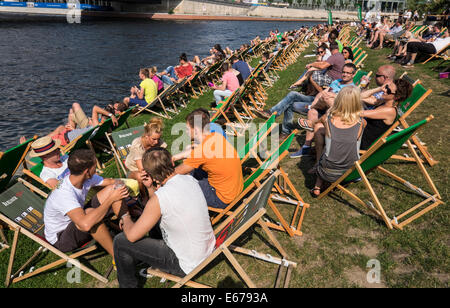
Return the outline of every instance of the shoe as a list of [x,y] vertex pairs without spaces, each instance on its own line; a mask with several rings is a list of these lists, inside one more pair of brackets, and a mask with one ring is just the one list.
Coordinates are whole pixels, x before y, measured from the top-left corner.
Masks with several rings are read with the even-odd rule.
[[314,131],[314,128],[310,126],[308,122],[307,123],[307,119],[301,118],[299,118],[298,121],[297,120],[299,126],[303,129],[310,131]]
[[302,148],[298,151],[290,155],[290,158],[299,158],[305,156],[310,156],[311,148],[310,146],[302,146]]
[[413,68],[414,67],[413,63],[407,62],[409,63],[407,63],[401,66],[404,68]]
[[256,109],[252,111],[259,117],[265,119],[269,119],[271,117],[271,113],[269,111],[265,110],[258,110]]

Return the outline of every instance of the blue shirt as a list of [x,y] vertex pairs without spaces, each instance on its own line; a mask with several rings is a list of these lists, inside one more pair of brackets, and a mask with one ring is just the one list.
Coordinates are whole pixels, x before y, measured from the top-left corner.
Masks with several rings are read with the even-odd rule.
[[249,67],[247,63],[241,60],[238,61],[232,65],[232,68],[240,72],[241,76],[244,81],[249,77],[251,73]]
[[332,82],[329,87],[330,87],[333,93],[339,93],[339,91],[343,88],[347,86],[352,86],[356,85],[352,82],[348,84],[341,84],[342,80],[343,79],[337,79]]
[[226,139],[226,135],[221,126],[215,123],[209,123],[210,127],[210,132],[213,133],[215,132],[220,134],[224,136]]

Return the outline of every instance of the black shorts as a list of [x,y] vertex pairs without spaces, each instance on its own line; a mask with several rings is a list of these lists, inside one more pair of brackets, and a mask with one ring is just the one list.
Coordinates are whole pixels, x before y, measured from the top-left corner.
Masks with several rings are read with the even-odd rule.
[[[72,251],[81,247],[93,239],[89,232],[82,231],[77,228],[74,222],[71,222],[66,228],[66,229],[58,233],[57,236],[58,240],[53,246],[63,252],[68,252]],[[96,195],[85,205],[84,209],[89,208],[95,208],[99,207],[100,203]]]

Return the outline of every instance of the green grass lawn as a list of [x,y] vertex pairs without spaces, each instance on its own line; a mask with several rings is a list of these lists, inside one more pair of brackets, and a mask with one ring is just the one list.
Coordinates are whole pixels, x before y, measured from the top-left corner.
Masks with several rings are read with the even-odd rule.
[[[313,186],[314,177],[305,172],[313,165],[312,158],[292,159],[287,157],[281,163],[304,200],[310,204],[305,216],[302,229],[303,235],[291,238],[285,232],[273,231],[289,255],[289,260],[299,263],[292,275],[290,287],[448,287],[450,267],[449,248],[449,211],[445,204],[429,212],[400,231],[387,229],[383,222],[366,211],[341,193],[335,193],[319,201],[310,197],[308,190]],[[445,203],[448,198],[448,140],[449,126],[447,118],[449,79],[438,79],[438,73],[431,70],[437,61],[432,61],[425,65],[417,64],[408,73],[414,79],[420,79],[425,88],[430,88],[434,91],[411,115],[408,121],[410,125],[432,114],[436,118],[419,133],[420,139],[427,144],[429,151],[439,163],[427,169],[435,183]],[[422,199],[399,184],[375,172],[369,177],[387,213],[391,217]],[[16,284],[11,287],[118,287],[116,272],[112,273],[106,286],[82,272],[81,283],[68,283],[66,277],[72,269],[63,265],[55,270]],[[243,287],[244,284],[225,258],[220,257],[198,275],[196,281],[216,287]],[[313,44],[298,59],[296,63],[279,73],[281,79],[268,91],[267,107],[273,106],[289,92],[288,87],[297,79],[311,59],[302,56],[313,52]],[[258,287],[273,287],[278,266],[236,254],[237,259]],[[211,90],[199,99],[192,99],[188,106],[171,120],[165,120],[164,140],[170,145],[177,136],[171,136],[170,129],[174,123],[183,122],[188,113],[199,106],[208,108],[213,99]],[[386,169],[391,170],[420,187],[427,188],[426,182],[414,164],[402,163],[392,160],[385,164]],[[277,255],[273,247],[267,247],[264,233],[257,227],[254,232],[247,232],[238,244],[246,248]],[[367,50],[369,54],[362,69],[375,72],[379,66],[389,62],[384,58],[391,50],[386,48],[382,50]],[[37,245],[22,236],[17,253],[18,264],[32,254]],[[102,273],[111,265],[111,257],[101,253],[85,263]],[[369,271],[368,261],[374,259],[380,263],[381,283],[369,283],[366,278]],[[5,277],[9,255],[9,249],[0,253],[0,278]],[[147,280],[146,287],[171,287],[171,282],[161,282],[157,277]],[[57,258],[51,253],[46,253],[36,262],[35,268]],[[111,161],[102,175],[109,177],[118,177],[116,168]],[[301,131],[289,150],[297,151],[305,137]],[[149,119],[149,114],[130,119],[131,126],[139,125]],[[279,204],[279,208],[288,220],[293,210],[292,206]],[[363,183],[357,183],[350,188],[362,197],[369,197],[362,191]],[[395,63],[398,77],[405,69]],[[8,240],[12,240],[13,232],[6,232]],[[273,213],[269,210],[268,215],[273,218]],[[283,121],[281,116],[276,121]]]

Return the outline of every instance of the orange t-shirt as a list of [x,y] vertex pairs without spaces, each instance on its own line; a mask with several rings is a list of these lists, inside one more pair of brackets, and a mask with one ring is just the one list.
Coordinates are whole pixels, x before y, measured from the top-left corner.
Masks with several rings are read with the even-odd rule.
[[212,133],[206,137],[202,144],[192,150],[188,158],[184,160],[184,164],[194,168],[200,168],[208,173],[208,181],[211,186],[215,188],[218,198],[222,201],[227,204],[231,203],[239,194],[243,188],[243,180],[242,169],[239,156],[233,146],[219,133]]

